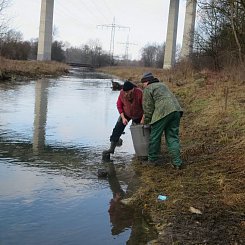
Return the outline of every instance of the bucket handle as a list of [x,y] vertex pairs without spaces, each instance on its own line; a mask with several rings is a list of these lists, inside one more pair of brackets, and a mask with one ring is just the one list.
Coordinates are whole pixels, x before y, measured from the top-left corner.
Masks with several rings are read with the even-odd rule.
[[144,137],[145,135],[145,129],[149,129],[150,127],[150,125],[142,125],[143,135]]
[[144,125],[142,125],[143,135],[144,137],[145,135],[145,130]]

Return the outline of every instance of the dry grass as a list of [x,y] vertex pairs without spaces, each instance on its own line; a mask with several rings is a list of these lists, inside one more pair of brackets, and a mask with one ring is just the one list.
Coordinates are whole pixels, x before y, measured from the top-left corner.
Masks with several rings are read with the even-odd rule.
[[51,62],[31,61],[24,61],[10,60],[0,57],[0,73],[3,73],[7,75],[11,75],[12,77],[17,76],[35,77],[39,76],[48,75],[53,76],[60,75],[68,71],[69,66],[65,64],[57,62],[49,61]]
[[[172,70],[131,67],[112,67],[100,69],[100,71],[112,74],[124,79],[129,79],[138,84],[142,75],[145,71],[151,71],[160,81],[164,81],[178,97],[184,109],[184,114],[181,124],[181,134],[182,156],[185,162],[183,171],[176,171],[170,167],[165,144],[163,144],[163,157],[165,164],[160,167],[147,166],[143,167],[136,158],[133,164],[136,171],[141,174],[142,185],[134,197],[134,204],[144,212],[150,214],[160,234],[156,244],[245,244],[245,167],[245,156],[244,152],[245,146],[245,100],[244,96],[245,78],[244,66],[239,66],[216,73],[208,71],[194,72],[186,63]],[[0,71],[5,73],[25,76],[50,75],[56,75],[65,71],[68,67],[63,64],[52,62],[48,63],[44,62],[30,61],[23,62],[7,60],[0,58]],[[169,198],[166,202],[159,202],[156,197],[160,194],[166,194]],[[202,214],[194,214],[190,212],[190,206],[200,210]]]
[[[152,69],[130,68],[127,74],[127,68],[114,68],[109,72],[125,79],[131,77],[138,82],[144,71],[150,71],[161,80],[164,80],[174,93],[178,96],[185,111],[181,125],[181,135],[182,155],[185,162],[184,169],[178,172],[166,164],[160,167],[142,166],[136,158],[134,162],[136,171],[140,173],[143,185],[135,195],[134,204],[146,213],[150,213],[160,233],[157,244],[245,244],[244,234],[245,204],[245,126],[244,71],[241,67],[232,72],[224,71],[220,73],[214,73],[207,71],[196,73],[189,69],[170,71],[165,71]],[[166,202],[158,202],[157,197],[161,193],[170,197]],[[165,145],[163,143],[163,158],[165,163],[169,161]],[[190,206],[198,209],[202,212],[201,216],[190,212]]]
[[149,71],[153,73],[154,73],[154,75],[160,79],[164,78],[170,74],[170,72],[169,71],[165,71],[161,69],[154,68],[140,67],[129,67],[125,66],[125,67],[120,66],[116,66],[114,67],[106,67],[100,68],[97,70],[103,72],[107,73],[112,74],[121,78],[125,80],[127,79],[132,81],[136,83],[139,83],[142,76],[144,72],[148,72]]

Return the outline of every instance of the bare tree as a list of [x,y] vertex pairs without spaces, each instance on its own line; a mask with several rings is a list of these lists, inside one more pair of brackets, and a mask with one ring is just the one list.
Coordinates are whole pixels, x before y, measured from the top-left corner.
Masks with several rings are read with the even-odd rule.
[[10,30],[5,33],[1,40],[1,44],[0,55],[6,58],[11,59],[21,60],[25,60],[28,58],[30,51],[31,47],[30,42],[26,41],[23,41],[23,37],[22,33],[14,30]]
[[63,48],[64,48],[65,44],[63,42],[59,41],[54,41],[52,44],[51,52],[52,56],[51,54],[51,60],[53,60],[61,62],[65,61],[65,52]]
[[148,44],[143,47],[141,51],[141,62],[142,62],[144,66],[149,67],[158,67],[158,68],[162,67],[163,63],[163,56],[165,48],[165,45],[160,45],[153,43],[155,44]]
[[[242,38],[244,42],[245,35],[244,34],[245,8],[245,0],[238,1],[232,0],[229,1],[230,7],[230,17],[231,25],[233,33],[238,50],[239,59],[242,64],[243,61],[242,48],[241,44],[241,40]],[[241,20],[242,14],[241,16],[241,12],[243,12],[243,17]]]
[[195,44],[196,50],[202,57],[206,56],[206,58],[209,57],[213,60],[215,69],[218,69],[225,65],[229,63],[242,63],[244,59],[245,51],[245,0],[204,0],[199,2],[200,11],[199,15],[202,17],[199,23],[199,27],[196,33],[195,38]]
[[91,65],[95,67],[107,66],[109,65],[111,61],[110,54],[105,52],[102,48],[98,40],[90,40],[88,44],[83,45],[79,48],[75,47],[71,47],[67,48],[65,54],[67,63],[71,63],[86,64]]

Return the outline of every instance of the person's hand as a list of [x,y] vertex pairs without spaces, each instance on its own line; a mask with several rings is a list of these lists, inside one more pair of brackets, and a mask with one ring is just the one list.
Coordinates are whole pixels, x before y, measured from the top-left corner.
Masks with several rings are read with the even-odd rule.
[[127,125],[128,124],[128,120],[126,118],[122,118],[124,119],[122,120],[124,125]]
[[121,197],[120,193],[116,193],[114,198],[113,198],[115,202],[118,202],[121,198]]
[[140,124],[144,124],[144,115],[143,115],[141,120],[140,123]]

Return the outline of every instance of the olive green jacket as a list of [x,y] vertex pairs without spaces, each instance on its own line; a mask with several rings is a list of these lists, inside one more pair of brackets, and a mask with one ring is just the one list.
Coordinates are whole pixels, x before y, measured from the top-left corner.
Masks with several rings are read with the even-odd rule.
[[155,82],[148,84],[148,86],[144,89],[143,94],[143,107],[145,119],[144,120],[145,125],[146,124],[152,124],[161,119],[165,117],[171,113],[175,111],[178,111],[183,112],[183,111],[178,101],[174,95],[164,83],[160,82]]

